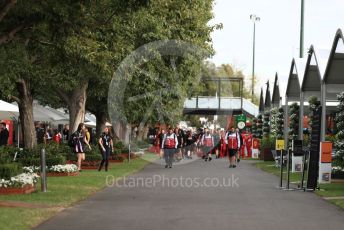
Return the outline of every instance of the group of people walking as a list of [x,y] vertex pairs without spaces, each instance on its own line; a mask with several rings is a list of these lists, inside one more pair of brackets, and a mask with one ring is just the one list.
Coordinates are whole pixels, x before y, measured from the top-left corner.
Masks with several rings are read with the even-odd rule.
[[[77,156],[77,166],[79,171],[81,171],[81,165],[83,160],[85,160],[85,153],[87,150],[92,150],[87,133],[88,131],[83,123],[79,123],[77,130],[73,133],[69,139],[69,144],[74,152]],[[109,161],[111,152],[114,150],[113,145],[113,136],[112,136],[109,128],[105,127],[101,135],[98,140],[98,144],[100,151],[102,155],[102,160],[97,171],[101,171],[104,165],[105,171],[109,171],[108,170]]]
[[212,159],[214,154],[216,158],[228,156],[229,160],[229,168],[235,168],[237,162],[239,162],[242,157],[246,156],[251,157],[252,134],[247,133],[241,133],[239,130],[232,127],[226,131],[222,131],[205,129],[197,132],[193,132],[190,130],[184,131],[178,126],[174,129],[170,126],[166,134],[163,129],[154,136],[155,140],[154,142],[155,147],[153,147],[156,152],[162,153],[165,160],[165,168],[172,168],[173,161],[179,161],[183,159],[189,159],[196,154],[209,163]]
[[[215,154],[215,158],[220,158],[228,156],[229,160],[229,168],[235,168],[241,157],[247,156],[251,156],[251,151],[252,136],[248,133],[241,133],[239,130],[232,127],[225,132],[224,130],[220,131],[218,130],[200,129],[196,132],[189,130],[183,130],[177,125],[174,129],[172,126],[168,127],[166,134],[165,130],[161,130],[154,135],[149,135],[149,138],[154,146],[154,150],[165,160],[165,168],[172,168],[173,162],[182,160],[183,159],[190,159],[195,155],[203,158],[205,162],[210,162]],[[92,150],[87,137],[87,132],[84,124],[80,123],[76,132],[72,133],[70,139],[70,145],[77,156],[78,161],[77,162],[78,169],[81,170],[82,161],[85,160],[85,152],[87,148]],[[111,152],[113,152],[113,137],[109,128],[105,127],[101,135],[98,140],[98,145],[102,156],[102,160],[98,169],[100,172],[104,166],[106,172],[108,170],[109,160]]]

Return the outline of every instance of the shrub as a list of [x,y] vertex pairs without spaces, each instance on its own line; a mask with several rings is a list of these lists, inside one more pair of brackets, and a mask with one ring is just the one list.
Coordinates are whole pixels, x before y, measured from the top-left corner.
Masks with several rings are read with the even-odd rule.
[[3,179],[8,180],[12,177],[16,176],[22,173],[22,165],[17,163],[8,163],[6,164],[1,164],[0,167],[0,178]]
[[113,155],[118,155],[122,153],[122,149],[114,149]]
[[119,155],[115,155],[111,158],[114,160],[123,160],[125,159],[121,156]]
[[[66,164],[66,157],[65,157],[61,155],[57,155],[55,156],[46,156],[46,165],[50,167],[50,166],[57,165],[62,165]],[[40,158],[32,157],[25,157],[27,158],[23,158],[19,159],[19,162],[24,166],[40,166]]]
[[1,146],[0,149],[0,164],[10,163],[13,159],[15,155],[16,151],[17,152],[19,153],[20,149],[12,146]]
[[275,138],[273,138],[269,136],[267,137],[263,137],[262,142],[261,140],[260,150],[263,151],[265,149],[274,149],[275,147]]
[[85,161],[91,162],[95,162],[100,161],[102,160],[102,156],[99,154],[95,154],[87,155],[86,153],[85,157]]
[[114,143],[114,148],[117,149],[121,149],[125,147],[123,143],[120,141]]
[[121,153],[129,153],[129,148],[125,147],[126,148],[121,149]]
[[131,148],[134,149],[138,149],[136,150],[141,149],[145,149],[150,147],[150,144],[146,141],[133,141],[131,144]]

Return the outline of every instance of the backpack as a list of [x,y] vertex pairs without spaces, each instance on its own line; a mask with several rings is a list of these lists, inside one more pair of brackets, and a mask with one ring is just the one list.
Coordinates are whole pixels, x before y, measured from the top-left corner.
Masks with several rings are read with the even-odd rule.
[[77,131],[73,133],[70,137],[68,141],[68,146],[73,147],[76,145],[76,141],[78,140],[75,140],[75,138],[77,135]]

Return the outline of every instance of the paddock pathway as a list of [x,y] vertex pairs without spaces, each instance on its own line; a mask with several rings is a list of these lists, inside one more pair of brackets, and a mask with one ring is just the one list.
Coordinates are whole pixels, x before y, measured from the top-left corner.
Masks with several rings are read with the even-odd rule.
[[[236,229],[240,230],[295,229],[310,229],[314,230],[321,229],[332,230],[344,229],[344,212],[313,194],[296,191],[280,191],[275,187],[278,183],[278,178],[255,168],[250,161],[243,162],[235,169],[227,168],[227,162],[223,159],[210,162],[198,160],[169,169],[164,169],[161,165],[153,164],[147,166],[144,170],[121,182],[117,186],[108,188],[73,207],[64,211],[36,228],[38,230],[85,229],[148,230],[168,230],[172,229],[205,230],[218,230]],[[228,178],[232,180],[229,184]]]

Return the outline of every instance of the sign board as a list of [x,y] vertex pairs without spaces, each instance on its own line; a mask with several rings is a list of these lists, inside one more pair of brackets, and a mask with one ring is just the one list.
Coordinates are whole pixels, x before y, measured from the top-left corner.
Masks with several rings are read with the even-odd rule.
[[331,183],[331,178],[332,164],[330,163],[321,163],[319,167],[319,183]]
[[291,161],[292,166],[291,170],[293,173],[296,172],[302,172],[303,166],[303,157],[299,156],[294,156],[293,154],[292,159],[292,163]]
[[236,126],[240,129],[244,129],[246,125],[246,115],[244,114],[239,115],[235,116]]
[[331,163],[332,161],[332,142],[322,142],[321,145],[321,163]]
[[253,149],[259,149],[259,139],[255,138],[253,138]]
[[285,144],[284,140],[276,140],[276,150],[284,150],[285,146]]
[[253,149],[252,152],[252,158],[254,159],[258,159],[259,157],[259,150],[257,149]]

